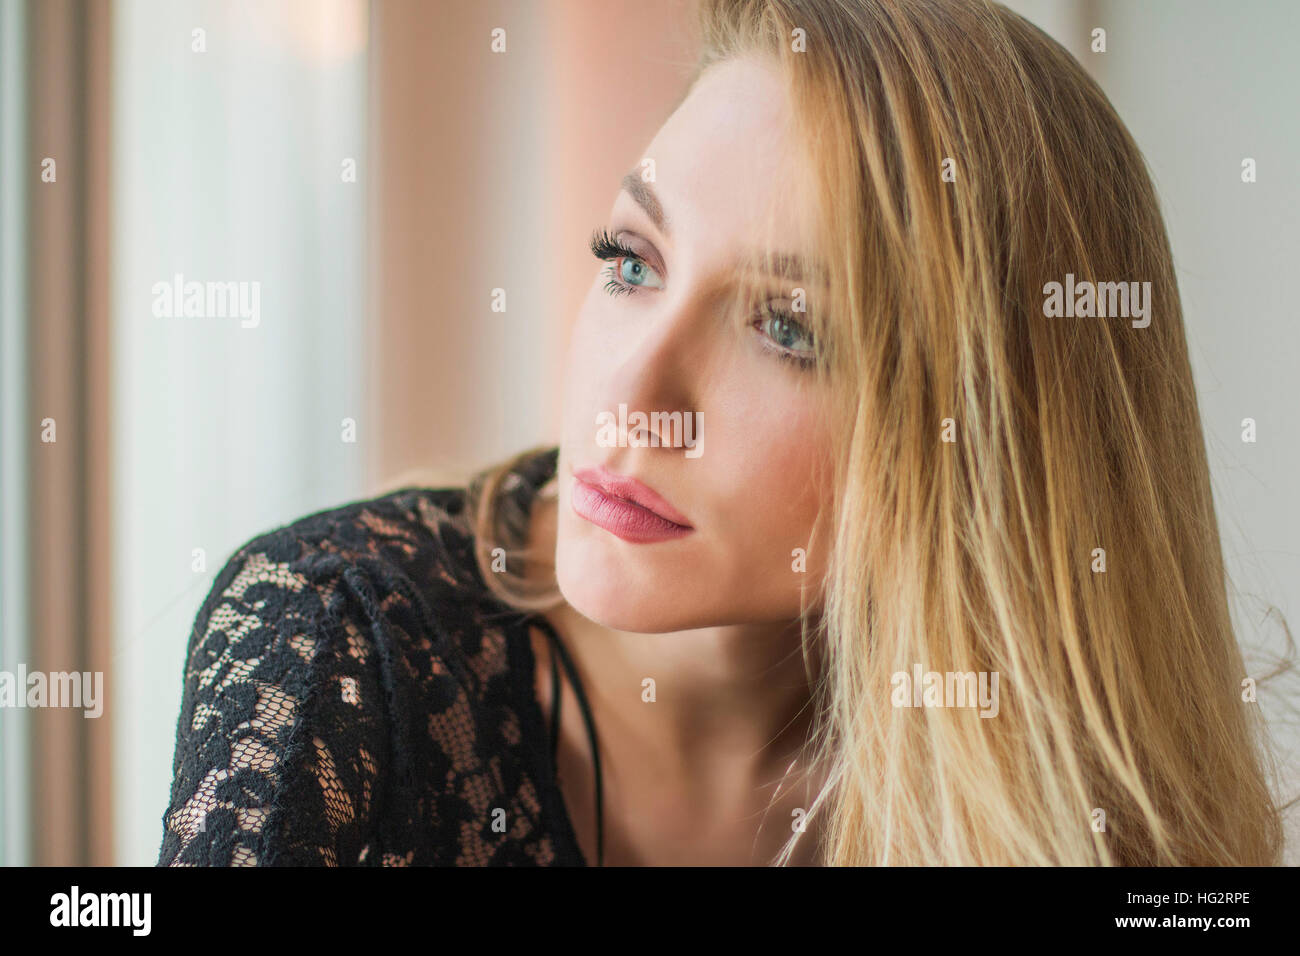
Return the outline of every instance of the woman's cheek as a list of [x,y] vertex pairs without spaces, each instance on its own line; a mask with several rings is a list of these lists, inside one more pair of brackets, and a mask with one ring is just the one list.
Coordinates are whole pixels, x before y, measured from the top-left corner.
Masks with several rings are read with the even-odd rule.
[[609,314],[608,294],[594,288],[580,311],[570,332],[564,403],[566,429],[570,438],[577,440],[580,447],[594,446],[596,431],[596,413],[602,410],[602,399],[609,399],[602,391],[602,383],[606,382],[618,357],[624,353],[626,344],[621,340],[626,331],[621,331],[616,316]]
[[[724,504],[725,517],[719,524],[728,538],[725,548],[731,555],[732,585],[774,616],[797,613],[800,592],[823,567],[823,555],[811,552],[810,540],[823,496],[819,486],[827,477],[818,465],[827,448],[828,435],[811,408],[804,408],[796,393],[742,420],[744,436],[728,436],[728,445],[737,449],[736,457],[726,462],[724,447],[719,448],[710,483],[717,501]],[[708,431],[702,460],[708,459]],[[719,424],[730,432],[734,422]]]
[[594,441],[595,429],[595,402],[593,393],[600,380],[603,364],[599,349],[592,347],[582,328],[575,328],[570,351],[564,401],[566,437],[578,448],[586,448],[588,437]]

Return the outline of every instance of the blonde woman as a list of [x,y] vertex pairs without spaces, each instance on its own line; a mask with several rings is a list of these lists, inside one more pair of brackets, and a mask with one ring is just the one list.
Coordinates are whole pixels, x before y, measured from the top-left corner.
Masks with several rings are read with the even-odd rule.
[[1142,156],[1098,87],[1061,47],[1023,19],[985,0],[703,0],[699,67],[680,103],[627,177],[591,243],[598,269],[572,333],[562,439],[484,471],[464,488],[414,487],[305,518],[247,543],[224,568],[194,626],[160,864],[1071,864],[1275,864],[1282,833],[1230,619],[1209,475],[1168,242]]

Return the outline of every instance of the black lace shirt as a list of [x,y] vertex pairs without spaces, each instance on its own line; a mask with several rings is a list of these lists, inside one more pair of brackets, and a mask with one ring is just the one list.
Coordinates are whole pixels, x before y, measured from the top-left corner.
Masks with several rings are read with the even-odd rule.
[[[534,687],[534,660],[529,629],[539,618],[505,606],[486,589],[474,558],[463,489],[409,488],[311,515],[249,541],[224,566],[199,612],[189,639],[171,790],[158,866],[409,865],[586,865],[555,779],[548,738]],[[531,457],[512,493],[524,504],[555,473],[556,451]]]

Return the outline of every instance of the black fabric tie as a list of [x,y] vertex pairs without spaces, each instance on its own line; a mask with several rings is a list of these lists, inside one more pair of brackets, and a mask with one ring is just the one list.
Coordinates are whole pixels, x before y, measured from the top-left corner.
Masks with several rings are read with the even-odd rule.
[[547,635],[552,647],[552,677],[550,742],[551,764],[558,776],[558,747],[561,711],[560,689],[560,674],[557,662],[563,665],[576,696],[586,725],[593,760],[595,783],[595,801],[597,832],[597,866],[603,866],[603,798],[601,767],[596,733],[588,702],[573,664],[558,635],[545,618],[537,614],[530,619]]

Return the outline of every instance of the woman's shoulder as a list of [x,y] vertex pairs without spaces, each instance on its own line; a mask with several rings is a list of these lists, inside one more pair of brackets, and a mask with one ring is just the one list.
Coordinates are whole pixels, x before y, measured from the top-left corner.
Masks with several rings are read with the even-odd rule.
[[[515,713],[522,687],[509,665],[507,627],[519,614],[492,596],[476,563],[467,488],[407,487],[311,513],[249,539],[226,561],[197,615],[188,644],[171,795],[160,863],[210,865],[365,861],[375,802],[382,790],[391,813],[420,805],[417,783],[475,775],[519,735]],[[531,494],[540,471],[521,477],[520,495]],[[433,821],[410,820],[410,833],[424,832]],[[446,806],[444,820],[471,812]]]
[[445,542],[449,548],[441,556],[449,565],[463,564],[464,550],[472,538],[465,487],[426,488],[412,486],[310,512],[248,538],[234,553],[227,563],[241,565],[240,571],[248,571],[249,558],[261,555],[266,560],[250,562],[282,564],[301,574],[318,565],[331,569],[347,566],[372,566],[386,563],[401,565],[413,559],[433,541]]
[[[382,577],[385,571],[432,578],[435,582],[475,592],[484,590],[484,582],[474,552],[475,515],[470,513],[473,504],[468,486],[446,485],[439,487],[409,485],[392,491],[315,511],[253,537],[239,547],[224,570],[276,583],[277,577],[265,574],[265,565],[278,565],[292,585],[306,586],[302,576],[330,576],[349,566]],[[556,449],[543,449],[521,457],[501,485],[500,495],[512,508],[527,512],[533,496],[554,474],[557,457]]]
[[[451,670],[483,646],[483,630],[517,615],[488,589],[477,558],[471,495],[465,486],[408,486],[312,512],[253,536],[233,552],[219,572],[195,622],[189,654],[215,634],[238,637],[245,655],[256,653],[260,641],[269,653],[291,630],[304,647],[345,636],[350,654],[363,663],[372,653],[418,659],[417,673],[443,669],[430,661],[437,656]],[[310,653],[285,659],[291,664],[314,662],[314,678],[328,676],[326,663]],[[536,489],[534,485],[521,477],[515,490],[523,500]]]
[[364,621],[372,625],[382,618],[401,623],[412,616],[429,617],[433,612],[430,602],[455,604],[478,596],[485,590],[474,558],[473,537],[465,515],[466,491],[460,488],[407,488],[309,513],[250,537],[229,556],[217,575],[196,620],[191,642],[201,640],[215,629],[230,635],[232,623],[246,648],[258,640],[269,642],[281,637],[285,627],[297,628],[303,641],[319,638],[322,631],[350,630]]

